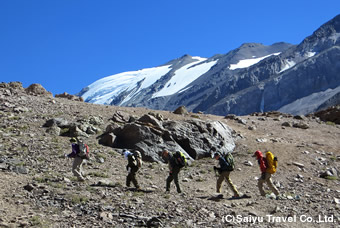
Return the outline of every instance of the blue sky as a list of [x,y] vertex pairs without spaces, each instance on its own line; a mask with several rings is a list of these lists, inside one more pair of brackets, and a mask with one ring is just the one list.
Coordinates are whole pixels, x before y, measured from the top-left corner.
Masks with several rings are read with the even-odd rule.
[[278,42],[299,43],[322,25],[340,13],[340,0],[287,0],[283,1],[267,0],[115,0],[0,0],[0,82],[21,81],[26,88],[33,83],[39,83],[54,94],[66,92],[74,95],[84,87],[103,77],[123,72],[158,66],[186,54],[194,56],[210,57],[216,54],[224,54],[248,42],[256,42],[268,45]]

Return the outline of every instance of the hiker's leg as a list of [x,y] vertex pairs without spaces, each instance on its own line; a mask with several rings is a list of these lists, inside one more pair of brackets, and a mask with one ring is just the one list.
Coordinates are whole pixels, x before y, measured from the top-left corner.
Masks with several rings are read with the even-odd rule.
[[175,170],[175,172],[173,174],[174,183],[175,183],[177,190],[178,193],[181,193],[181,189],[180,188],[178,176],[179,176],[179,170]]
[[224,173],[221,173],[218,178],[217,180],[216,191],[218,193],[222,192],[221,191],[221,189],[222,183],[225,178],[222,174]]
[[137,172],[136,171],[132,171],[132,178],[131,178],[133,183],[135,187],[135,188],[139,189],[139,185],[137,181],[136,176]]
[[173,178],[173,174],[169,174],[169,175],[166,181],[166,191],[170,191],[170,183],[172,182]]
[[83,177],[81,172],[83,159],[79,158],[80,157],[75,157],[73,163],[72,167],[72,171],[74,175],[75,176],[80,180],[84,180],[84,177]]
[[263,183],[265,182],[264,175],[260,175],[262,176],[258,179],[258,186],[261,196],[265,196],[265,193],[263,189]]
[[230,178],[230,172],[228,172],[230,171],[226,172],[225,177],[229,186],[232,190],[234,194],[234,196],[238,196],[237,197],[239,196],[239,193],[236,188],[233,184]]
[[270,173],[266,173],[266,181],[268,185],[268,186],[275,195],[278,196],[279,194],[278,190],[277,189],[273,184],[271,179],[271,175]]
[[131,171],[130,171],[126,178],[126,186],[129,187],[130,187],[131,179]]

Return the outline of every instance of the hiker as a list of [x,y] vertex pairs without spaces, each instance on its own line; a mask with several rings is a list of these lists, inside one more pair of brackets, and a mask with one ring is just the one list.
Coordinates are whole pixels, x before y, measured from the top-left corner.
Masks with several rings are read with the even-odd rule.
[[[173,179],[177,189],[178,194],[182,192],[180,187],[179,182],[178,176],[181,169],[183,167],[186,165],[186,160],[184,156],[181,152],[177,151],[176,152],[175,154],[170,154],[169,151],[165,150],[162,153],[163,158],[164,158],[168,161],[169,167],[169,175],[166,181],[166,192],[169,193],[170,191],[170,185]],[[182,161],[179,160],[183,159],[182,160]]]
[[[258,180],[258,186],[261,196],[265,196],[266,195],[263,189],[263,183],[266,182],[268,186],[271,190],[276,196],[277,198],[279,197],[279,193],[277,189],[273,184],[271,178],[272,174],[275,173],[277,164],[277,158],[275,156],[274,161],[274,165],[275,163],[274,167],[269,167],[267,160],[263,155],[261,151],[259,150],[258,150],[254,153],[253,157],[256,157],[261,171],[261,176]],[[270,153],[272,152],[267,151],[266,154],[266,156],[268,152]]]
[[228,164],[224,157],[219,154],[220,153],[215,153],[214,156],[215,159],[219,161],[220,168],[219,166],[219,168],[215,166],[214,167],[215,173],[217,170],[219,174],[219,178],[217,180],[216,191],[217,193],[221,193],[221,190],[222,182],[226,179],[229,186],[232,190],[234,194],[233,198],[237,198],[240,197],[239,193],[236,188],[233,184],[230,178],[231,169],[229,168],[231,164]]
[[82,166],[83,162],[85,158],[80,157],[79,154],[79,146],[78,144],[79,140],[73,137],[73,138],[70,139],[70,141],[72,145],[72,151],[70,154],[66,155],[65,156],[69,158],[74,158],[73,164],[72,167],[72,171],[74,175],[75,176],[76,176],[79,181],[84,181],[85,179],[83,175]]
[[129,187],[131,182],[133,183],[136,189],[136,190],[140,190],[140,187],[137,181],[136,176],[137,173],[142,164],[141,155],[141,154],[138,150],[134,150],[132,154],[129,150],[125,150],[124,155],[125,157],[128,161],[126,168],[128,172],[128,174],[126,178],[126,186]]

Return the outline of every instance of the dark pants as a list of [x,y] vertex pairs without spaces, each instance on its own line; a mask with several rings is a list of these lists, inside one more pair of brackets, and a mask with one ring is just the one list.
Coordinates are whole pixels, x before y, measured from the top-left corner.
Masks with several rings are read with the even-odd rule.
[[172,173],[170,173],[166,181],[166,191],[170,191],[170,184],[174,179],[175,186],[176,184],[177,192],[180,193],[181,193],[181,190],[179,184],[178,175],[180,171],[180,168],[176,167],[174,167],[172,171]]
[[138,167],[132,167],[126,179],[126,186],[129,187],[130,187],[131,180],[132,182],[136,188],[139,188],[139,185],[136,178],[136,174],[138,170]]

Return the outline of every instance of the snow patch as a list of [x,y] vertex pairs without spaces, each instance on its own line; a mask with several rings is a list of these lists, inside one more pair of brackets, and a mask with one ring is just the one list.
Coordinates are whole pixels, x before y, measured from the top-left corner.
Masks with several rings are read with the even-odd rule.
[[137,71],[133,71],[121,73],[106,77],[98,80],[88,86],[89,90],[81,96],[85,101],[89,99],[91,103],[102,104],[109,104],[113,99],[115,95],[118,95],[122,92],[135,88],[139,82],[141,83],[139,88],[134,94],[140,91],[141,89],[146,88],[156,82],[160,78],[171,70],[170,65],[160,67],[148,68]]
[[316,53],[317,52],[308,52],[304,54],[306,55],[305,56],[309,58],[314,56]]
[[205,73],[210,70],[210,68],[216,64],[217,60],[215,61],[208,62],[204,63],[200,63],[206,60],[205,58],[197,57],[193,57],[193,59],[199,60],[189,64],[188,64],[177,70],[170,80],[164,85],[164,88],[154,94],[153,94],[152,98],[156,98],[157,97],[173,95],[179,91],[183,92],[182,89]]
[[285,62],[284,63],[282,68],[280,72],[279,73],[283,72],[291,68],[296,65],[296,64],[297,63],[292,60],[287,59],[283,61]]
[[241,60],[236,64],[230,64],[229,70],[233,70],[241,68],[245,68],[250,67],[250,66],[255,64],[266,58],[267,58],[273,55],[278,55],[281,53],[275,53],[262,57],[251,59],[247,59]]

